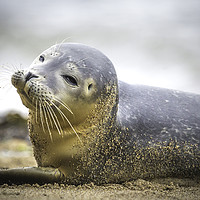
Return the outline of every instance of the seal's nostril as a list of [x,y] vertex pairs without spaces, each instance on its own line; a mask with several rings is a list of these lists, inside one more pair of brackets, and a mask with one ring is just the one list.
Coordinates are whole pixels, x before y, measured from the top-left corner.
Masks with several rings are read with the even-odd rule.
[[32,74],[34,73],[28,72],[28,74],[27,74],[25,79],[26,81],[26,82],[32,78],[38,78],[39,76]]

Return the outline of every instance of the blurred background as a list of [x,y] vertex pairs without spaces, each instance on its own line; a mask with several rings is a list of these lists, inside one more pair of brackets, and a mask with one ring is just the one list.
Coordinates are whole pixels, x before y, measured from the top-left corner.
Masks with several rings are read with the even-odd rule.
[[[0,79],[0,83],[11,85],[9,75],[2,72],[3,65],[11,68],[28,67],[37,55],[47,48],[66,39],[66,42],[72,42],[83,43],[96,48],[100,50],[110,58],[116,69],[119,79],[132,84],[143,84],[200,93],[200,0],[124,0],[75,0],[71,1],[67,0],[36,0],[32,1],[24,0],[16,0],[12,1],[4,0],[0,0],[0,73],[7,82]],[[21,101],[14,88],[10,87],[0,88],[0,114],[13,110],[25,115],[27,114],[27,109],[22,105]]]
[[[36,166],[28,136],[26,121],[28,109],[23,106],[19,97],[15,89],[11,85],[9,71],[28,67],[36,57],[44,50],[57,43],[61,43],[65,38],[67,42],[72,42],[83,43],[98,49],[108,56],[115,66],[119,79],[132,84],[142,84],[175,89],[192,92],[200,93],[200,0],[106,0],[75,0],[71,1],[67,0],[0,0],[0,168],[7,167]],[[5,70],[5,66],[10,70]]]

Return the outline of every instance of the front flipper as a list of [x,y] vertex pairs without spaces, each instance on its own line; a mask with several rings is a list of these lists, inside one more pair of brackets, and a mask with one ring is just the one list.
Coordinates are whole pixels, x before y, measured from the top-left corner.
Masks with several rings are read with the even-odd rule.
[[0,172],[0,185],[5,184],[18,184],[16,185],[23,184],[34,184],[36,183],[40,185],[47,183],[53,183],[57,182],[57,183],[66,181],[65,180],[65,177],[59,170],[54,168],[36,167],[27,167],[23,168],[5,169],[1,169]]

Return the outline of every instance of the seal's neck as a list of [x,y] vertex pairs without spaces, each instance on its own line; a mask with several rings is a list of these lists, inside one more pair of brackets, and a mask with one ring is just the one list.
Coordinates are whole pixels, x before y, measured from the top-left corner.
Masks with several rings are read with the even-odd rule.
[[107,88],[107,92],[101,95],[101,96],[98,100],[94,110],[91,112],[86,121],[84,125],[87,125],[84,127],[87,127],[83,133],[83,135],[86,134],[87,136],[87,141],[89,141],[88,138],[92,140],[95,139],[102,137],[102,135],[109,134],[115,129],[118,106],[118,100],[119,102],[118,95],[118,85],[114,85]]

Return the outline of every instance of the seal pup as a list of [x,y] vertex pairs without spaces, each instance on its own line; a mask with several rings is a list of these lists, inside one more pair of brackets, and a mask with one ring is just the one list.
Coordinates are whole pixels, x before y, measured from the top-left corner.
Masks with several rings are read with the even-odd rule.
[[98,50],[81,44],[67,43],[55,45],[40,54],[26,71],[20,70],[13,74],[11,80],[21,98],[22,102],[29,110],[28,126],[34,154],[39,168],[28,168],[4,170],[0,171],[1,182],[19,183],[32,182],[40,183],[64,181],[71,184],[79,184],[92,182],[96,184],[111,183],[119,183],[139,178],[148,178],[178,176],[190,177],[198,175],[200,171],[200,153],[199,149],[200,135],[200,95],[153,87],[127,84],[118,80],[114,67],[110,60]]

